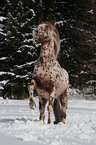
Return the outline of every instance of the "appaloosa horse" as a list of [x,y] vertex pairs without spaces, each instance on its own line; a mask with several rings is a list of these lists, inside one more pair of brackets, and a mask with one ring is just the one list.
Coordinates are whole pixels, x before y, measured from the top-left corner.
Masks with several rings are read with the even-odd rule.
[[29,104],[31,108],[35,106],[35,103],[33,97],[33,90],[36,89],[39,96],[39,104],[40,116],[40,120],[43,120],[44,122],[45,116],[44,111],[45,113],[45,108],[47,101],[49,101],[48,108],[48,123],[51,123],[51,116],[54,109],[55,119],[55,123],[57,123],[61,121],[65,124],[66,116],[66,112],[68,100],[68,85],[69,83],[68,74],[65,69],[61,68],[60,65],[57,60],[57,56],[60,48],[60,40],[58,31],[55,26],[55,22],[52,23],[48,22],[41,22],[38,26],[38,27],[33,30],[33,38],[38,42],[42,44],[41,51],[40,55],[35,66],[32,77],[32,80],[28,88],[29,88],[29,96],[30,94],[29,102],[30,100]]

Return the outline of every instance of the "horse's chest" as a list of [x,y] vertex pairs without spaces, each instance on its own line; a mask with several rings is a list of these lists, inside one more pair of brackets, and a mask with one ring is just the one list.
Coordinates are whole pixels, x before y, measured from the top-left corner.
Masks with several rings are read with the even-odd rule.
[[51,62],[47,62],[49,63],[44,63],[41,65],[39,65],[35,66],[34,73],[32,74],[37,75],[43,78],[54,81],[57,76],[60,75],[60,71],[61,69],[59,65],[58,66],[58,62],[53,62],[55,63]]
[[[68,75],[66,71],[60,67],[59,63],[56,61],[53,62],[55,63],[50,63],[44,64],[40,66],[39,64],[39,66],[35,66],[34,72],[33,75],[36,76],[36,75],[41,77],[42,79],[43,81],[43,79],[46,80],[52,80],[54,82],[56,90],[55,95],[55,96],[59,96],[66,88],[68,85]],[[47,98],[49,97],[49,93],[44,90],[40,89],[37,89],[38,95],[41,96],[45,96]]]

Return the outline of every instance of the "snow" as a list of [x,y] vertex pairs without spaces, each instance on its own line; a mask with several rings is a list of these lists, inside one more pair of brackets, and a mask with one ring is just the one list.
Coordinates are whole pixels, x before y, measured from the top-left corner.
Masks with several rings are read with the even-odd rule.
[[3,57],[1,58],[0,59],[1,60],[5,60],[9,57]]
[[7,36],[6,33],[0,32],[0,34],[3,34],[1,35]]
[[4,30],[0,28],[0,31],[2,31]]
[[10,75],[14,76],[15,74],[11,72],[5,72],[1,71],[0,74],[1,75],[7,74]]
[[5,84],[10,80],[2,80],[4,81],[0,81],[0,84],[6,85]]
[[87,72],[81,71],[80,74],[87,74]]
[[[39,108],[38,97],[34,97],[36,104],[36,108],[33,110],[30,109],[28,103],[30,102],[27,100],[10,100],[8,99],[4,100],[1,96],[0,99],[0,145],[11,145],[9,144],[20,145],[61,145],[95,145],[96,143],[96,101],[87,101],[83,99],[78,99],[74,98],[74,95],[78,96],[78,91],[70,89],[69,98],[69,103],[67,113],[67,120],[65,126],[62,122],[57,125],[51,124],[47,124],[48,115],[47,114],[47,108],[46,106],[45,114],[46,118],[45,119],[45,124],[41,121],[39,121]],[[54,116],[52,116],[52,121],[54,121]]]
[[36,61],[28,62],[24,63],[26,64],[20,65],[16,65],[13,67],[19,68],[19,69],[29,65],[31,65],[37,62],[37,59]]
[[[26,39],[22,42],[31,42],[32,41],[33,43],[33,38],[31,39]],[[31,45],[31,47],[32,47],[32,46]]]
[[87,12],[89,13],[94,14],[93,11],[94,10],[90,10],[90,11]]
[[91,83],[89,84],[96,83],[96,80],[91,80],[85,83],[87,84]]
[[1,85],[0,88],[0,90],[3,90],[4,89]]
[[59,21],[55,23],[58,24],[60,27],[60,23],[63,27],[63,23],[66,23],[65,19],[64,21]]
[[23,47],[31,48],[31,49],[35,47],[27,45],[26,45],[23,45]]
[[20,50],[16,51],[19,53],[22,53],[22,51]]
[[33,16],[37,16],[36,15],[33,9],[30,9],[30,10],[33,14]]
[[0,19],[1,23],[4,19],[7,19],[5,17],[1,16],[0,15]]

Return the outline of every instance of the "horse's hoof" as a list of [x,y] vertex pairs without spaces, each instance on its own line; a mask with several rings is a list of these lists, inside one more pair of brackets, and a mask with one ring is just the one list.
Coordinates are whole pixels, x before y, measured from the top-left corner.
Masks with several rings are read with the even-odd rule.
[[66,123],[66,119],[63,118],[62,121],[63,125],[64,124]]
[[36,105],[33,106],[33,105],[29,103],[30,110],[31,109],[35,110],[34,109],[36,108]]
[[52,121],[48,119],[48,124],[51,124],[52,122]]
[[54,121],[54,124],[57,124],[61,121]]

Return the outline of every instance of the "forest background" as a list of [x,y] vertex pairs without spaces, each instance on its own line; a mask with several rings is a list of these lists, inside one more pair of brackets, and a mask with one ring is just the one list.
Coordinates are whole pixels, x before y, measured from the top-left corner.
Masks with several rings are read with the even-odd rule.
[[40,18],[44,21],[50,21],[56,20],[56,26],[59,32],[60,36],[61,45],[59,54],[57,59],[62,67],[66,69],[69,74],[70,82],[70,87],[75,88],[84,95],[85,99],[96,99],[96,1],[94,0],[25,0],[4,0],[0,2],[0,96],[3,96],[4,98],[17,99],[23,99],[28,98],[28,91],[27,87],[31,80],[34,67],[34,64],[39,56],[40,52],[40,44],[38,44],[33,40],[32,33],[33,28],[38,25],[38,19]]

